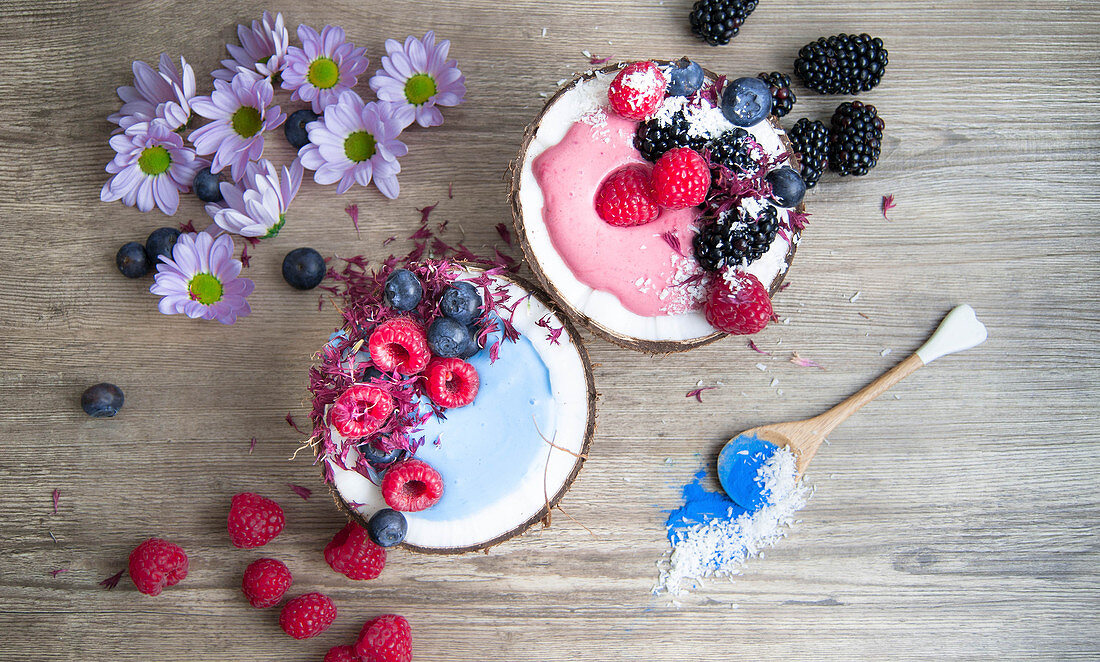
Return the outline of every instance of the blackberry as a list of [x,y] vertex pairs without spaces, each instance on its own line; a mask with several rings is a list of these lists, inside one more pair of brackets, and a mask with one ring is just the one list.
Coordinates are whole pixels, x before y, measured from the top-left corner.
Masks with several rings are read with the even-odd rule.
[[707,149],[709,149],[712,162],[719,163],[727,167],[737,175],[745,175],[757,172],[759,164],[752,154],[752,148],[755,143],[746,129],[736,128],[725,133],[707,145]]
[[880,38],[872,38],[869,34],[854,35],[840,34],[821,38],[802,47],[794,64],[795,71],[808,88],[823,94],[853,94],[870,90],[879,84],[888,62],[888,52]]
[[738,32],[740,27],[757,6],[759,0],[698,0],[694,5],[689,18],[692,32],[712,46],[726,45]]
[[762,210],[753,218],[740,205],[730,212],[719,216],[703,226],[693,240],[694,251],[696,259],[705,271],[718,272],[724,267],[751,263],[766,253],[777,235],[779,225],[776,207],[766,203]]
[[639,127],[634,141],[637,148],[648,161],[655,162],[666,152],[676,147],[690,147],[698,151],[702,150],[706,143],[706,138],[689,136],[689,122],[681,110],[672,115],[670,124],[664,125],[660,124],[656,118],[643,122]]
[[807,188],[813,188],[824,172],[828,163],[828,151],[829,131],[825,124],[819,121],[812,121],[806,118],[800,118],[788,132],[788,137],[794,152],[798,154],[801,168],[801,175],[806,184]]
[[770,86],[770,91],[773,99],[772,112],[776,117],[784,117],[792,110],[797,98],[790,89],[791,83],[790,77],[779,72],[761,73],[757,76]]
[[842,175],[865,176],[877,163],[881,149],[881,142],[885,123],[877,114],[875,107],[858,101],[841,103],[832,116],[828,148],[828,164],[830,169]]

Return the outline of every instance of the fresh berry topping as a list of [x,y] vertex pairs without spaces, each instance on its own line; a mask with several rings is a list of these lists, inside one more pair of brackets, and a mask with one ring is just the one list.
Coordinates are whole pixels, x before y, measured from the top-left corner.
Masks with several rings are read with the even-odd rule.
[[287,140],[295,149],[300,149],[309,143],[308,131],[306,125],[317,120],[320,117],[310,109],[301,109],[290,114],[288,117],[284,126],[284,133]]
[[807,87],[823,94],[853,94],[870,90],[879,84],[888,62],[888,53],[881,39],[866,34],[856,35],[838,34],[827,38],[823,37],[802,47],[794,64],[795,71]]
[[227,522],[227,528],[233,545],[238,548],[255,548],[267,544],[281,532],[285,523],[285,517],[282,509],[276,502],[254,493],[247,492],[233,495]]
[[466,406],[473,402],[479,389],[479,374],[474,366],[459,358],[434,359],[427,368],[427,379],[426,390],[433,403],[442,407],[452,408]]
[[181,233],[178,229],[170,227],[162,227],[153,231],[148,237],[145,246],[147,255],[153,267],[160,262],[160,257],[172,258],[172,250]]
[[792,168],[788,166],[783,166],[769,172],[765,178],[772,188],[772,200],[781,207],[792,208],[801,203],[806,192],[807,186],[799,174]]
[[279,620],[280,627],[290,636],[295,639],[307,639],[318,635],[330,627],[337,615],[337,609],[330,598],[318,592],[314,592],[299,596],[287,602],[282,609]]
[[116,385],[109,383],[99,383],[87,388],[81,395],[81,406],[85,413],[92,417],[98,418],[115,416],[124,404],[124,396],[122,390]]
[[478,342],[478,336],[480,331],[476,324],[468,326],[468,329],[470,333],[470,341],[458,356],[458,358],[467,359],[477,354],[482,348]]
[[380,546],[386,548],[392,547],[403,541],[407,532],[407,520],[401,512],[388,508],[384,508],[377,511],[370,519],[368,523],[368,530],[371,540]]
[[758,148],[758,144],[744,128],[736,128],[724,133],[707,146],[711,160],[715,163],[720,164],[731,170],[736,177],[743,179],[756,173],[759,167],[758,159],[761,152]]
[[829,139],[828,164],[830,169],[843,176],[848,175],[859,176],[866,175],[877,163],[881,150],[881,142],[885,125],[883,120],[878,115],[874,106],[857,101],[839,104],[832,118]]
[[644,120],[656,112],[666,95],[667,80],[657,65],[650,61],[641,61],[626,65],[611,83],[608,94],[610,105],[615,112],[624,118],[636,120]]
[[367,622],[363,627],[355,646],[355,650],[362,662],[408,662],[412,661],[411,638],[411,629],[408,622],[402,615],[386,614]]
[[324,554],[326,561],[332,569],[354,580],[370,580],[376,578],[384,569],[386,558],[386,551],[371,540],[368,533],[364,528],[353,522],[349,522],[325,547]]
[[626,227],[641,225],[654,221],[659,216],[660,210],[654,197],[649,173],[646,168],[638,165],[630,165],[622,168],[614,172],[605,179],[598,189],[595,200],[596,210],[601,219],[613,226]]
[[669,81],[666,92],[670,96],[676,96],[689,97],[700,89],[704,81],[704,71],[699,64],[685,57],[671,64],[669,71]]
[[797,98],[790,89],[791,83],[790,77],[780,72],[771,73],[761,73],[757,76],[768,85],[773,100],[772,113],[781,118],[787,115],[793,108]]
[[812,121],[806,118],[800,118],[787,134],[791,144],[792,150],[799,155],[801,174],[807,188],[813,188],[819,180],[826,168],[827,162],[829,131],[825,124],[819,121]]
[[200,170],[195,174],[192,185],[194,191],[196,195],[201,201],[211,203],[221,202],[223,198],[220,188],[221,179],[219,175],[211,172],[210,168],[207,167]]
[[382,483],[381,490],[386,503],[395,510],[406,512],[416,512],[424,510],[438,502],[443,493],[443,483],[440,474],[428,464],[420,460],[410,459],[395,465],[386,472]]
[[396,269],[387,279],[384,286],[384,302],[390,307],[400,311],[409,311],[416,307],[421,301],[423,294],[423,285],[417,276],[407,269]]
[[738,32],[740,27],[757,6],[759,0],[699,0],[694,4],[689,20],[692,32],[712,46],[726,45]]
[[472,283],[465,281],[456,281],[447,288],[440,299],[440,311],[447,317],[468,326],[480,315],[483,302],[478,290]]
[[707,138],[700,136],[690,136],[691,126],[683,111],[676,111],[667,121],[662,117],[656,117],[640,124],[635,139],[635,145],[645,159],[655,163],[665,153],[669,150],[678,147],[689,147],[700,152],[707,145]]
[[319,285],[324,278],[327,268],[324,259],[319,252],[312,248],[302,247],[290,251],[284,258],[282,266],[282,274],[287,283],[298,290],[309,290]]
[[361,659],[356,652],[354,646],[347,645],[333,647],[328,651],[323,659],[323,662],[361,662]]
[[[359,444],[357,449],[364,460],[377,467],[386,466],[395,462],[400,459],[406,452],[400,448],[395,448],[389,451],[385,451],[377,444],[378,438],[373,441],[367,442]],[[380,435],[384,438],[386,435]]]
[[177,545],[159,538],[150,538],[137,546],[129,556],[128,572],[138,590],[142,593],[154,596],[159,595],[164,588],[176,584],[187,576],[189,563],[186,553]]
[[329,422],[339,434],[346,438],[353,439],[368,435],[379,429],[394,410],[394,401],[390,394],[378,387],[366,384],[355,384],[344,391],[331,406],[329,413]]
[[765,203],[755,215],[749,213],[742,204],[703,225],[693,241],[696,260],[705,271],[716,272],[724,268],[750,264],[766,253],[778,233],[778,215],[775,207]]
[[269,608],[279,603],[292,583],[292,575],[285,564],[275,559],[267,558],[263,558],[255,560],[246,568],[242,582],[242,590],[253,608]]
[[702,204],[712,181],[710,170],[704,158],[697,152],[689,148],[682,147],[669,150],[655,163],[652,174],[652,185],[656,201],[661,207],[672,210],[684,209]]
[[722,331],[734,335],[754,334],[765,328],[772,316],[773,311],[769,295],[756,276],[748,273],[730,270],[713,278],[705,305],[705,315],[709,324]]
[[150,265],[145,248],[140,242],[128,242],[119,249],[116,255],[116,265],[121,274],[129,278],[139,278],[145,275],[149,271]]
[[734,80],[725,87],[722,97],[721,109],[724,116],[734,125],[744,127],[752,126],[765,119],[770,114],[773,102],[768,84],[758,78],[743,77]]
[[428,333],[428,345],[434,355],[441,358],[457,357],[470,346],[470,329],[463,323],[449,317],[440,317],[431,323]]
[[426,367],[431,357],[424,332],[420,326],[410,319],[402,317],[388,320],[377,327],[370,336],[368,345],[371,358],[377,368],[388,373],[396,372],[406,375],[418,374]]

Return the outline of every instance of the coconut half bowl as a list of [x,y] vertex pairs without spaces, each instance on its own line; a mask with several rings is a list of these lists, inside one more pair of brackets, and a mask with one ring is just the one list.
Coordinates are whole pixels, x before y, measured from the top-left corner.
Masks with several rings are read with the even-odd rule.
[[[642,338],[618,331],[607,324],[594,319],[582,310],[583,303],[567,296],[551,274],[555,270],[560,277],[564,263],[549,238],[543,221],[541,204],[536,208],[526,208],[521,193],[524,186],[538,186],[533,174],[531,164],[544,148],[532,154],[540,128],[549,110],[576,86],[593,79],[599,74],[613,74],[629,63],[621,62],[576,75],[552,95],[532,122],[526,127],[517,157],[511,163],[506,178],[510,180],[510,192],[509,197],[515,231],[527,263],[541,284],[561,309],[604,339],[626,348],[653,354],[664,354],[690,350],[713,342],[727,335],[712,328],[707,332],[680,339]],[[801,235],[801,231],[794,231],[784,262],[785,266],[774,278],[768,287],[769,294],[773,296],[778,292],[792,263]],[[798,171],[799,167],[798,159],[777,117],[772,115],[767,120],[776,129],[781,146],[785,149],[788,163]],[[715,72],[703,69],[707,80],[712,82],[720,78]],[[652,60],[659,65],[670,65],[668,60]],[[804,212],[805,204],[799,204],[797,211]]]
[[[597,395],[589,356],[568,316],[559,313],[547,296],[526,280],[513,276],[493,275],[508,284],[507,306],[522,298],[513,321],[518,331],[531,342],[550,372],[550,388],[555,404],[555,434],[551,440],[539,440],[535,458],[529,466],[512,468],[522,473],[515,488],[506,497],[456,519],[435,520],[422,516],[431,512],[431,508],[421,513],[405,513],[409,526],[402,548],[429,554],[457,554],[487,549],[525,532],[538,521],[549,523],[549,514],[569,490],[584,464],[595,431]],[[330,462],[335,479],[328,486],[335,505],[351,519],[366,528],[373,513],[386,506],[379,487],[357,472],[342,469]],[[563,328],[556,344],[551,342],[546,329],[533,323],[549,314],[551,326]],[[499,430],[500,443],[508,443],[508,430]],[[319,465],[325,462],[317,445],[314,451]],[[459,278],[474,275],[476,269],[468,268]],[[441,443],[447,444],[445,429]],[[332,430],[334,440],[339,439],[339,434]],[[500,360],[507,359],[506,347]]]

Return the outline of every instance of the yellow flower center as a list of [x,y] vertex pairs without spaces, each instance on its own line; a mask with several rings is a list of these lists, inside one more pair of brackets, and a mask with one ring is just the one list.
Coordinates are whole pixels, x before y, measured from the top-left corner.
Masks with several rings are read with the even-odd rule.
[[188,289],[190,298],[204,305],[210,305],[222,299],[223,291],[223,286],[217,278],[208,273],[198,273],[188,282]]
[[405,88],[405,95],[409,102],[414,105],[421,105],[429,100],[437,91],[437,87],[433,78],[429,74],[421,73],[411,77],[406,81]]
[[149,176],[153,176],[161,174],[167,171],[171,164],[171,158],[166,148],[158,145],[149,147],[144,149],[139,157],[138,162],[139,167],[143,173]]
[[325,57],[321,57],[311,62],[308,70],[307,77],[308,81],[315,87],[319,89],[329,89],[336,85],[339,81],[339,69],[336,63],[332,59]]
[[376,153],[376,141],[372,134],[366,131],[357,131],[350,134],[344,141],[344,148],[346,156],[353,162],[362,162],[371,158]]
[[253,107],[247,106],[242,106],[235,111],[231,117],[231,124],[234,131],[243,138],[249,138],[253,136],[262,129],[262,118],[259,110]]

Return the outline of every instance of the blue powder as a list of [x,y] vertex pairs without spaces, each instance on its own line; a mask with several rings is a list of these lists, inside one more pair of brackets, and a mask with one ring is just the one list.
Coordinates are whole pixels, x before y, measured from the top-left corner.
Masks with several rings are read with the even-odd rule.
[[742,434],[725,445],[719,455],[717,462],[717,473],[719,482],[728,496],[743,507],[754,512],[764,506],[767,501],[762,480],[758,476],[763,466],[776,452],[777,446],[754,435]]
[[682,489],[682,496],[684,503],[680,508],[670,511],[666,524],[668,537],[671,545],[675,546],[680,540],[685,531],[693,526],[715,518],[733,520],[748,511],[734,502],[723,492],[713,492],[706,489],[703,484],[707,477],[707,470],[703,469],[696,473],[693,481],[684,485]]

